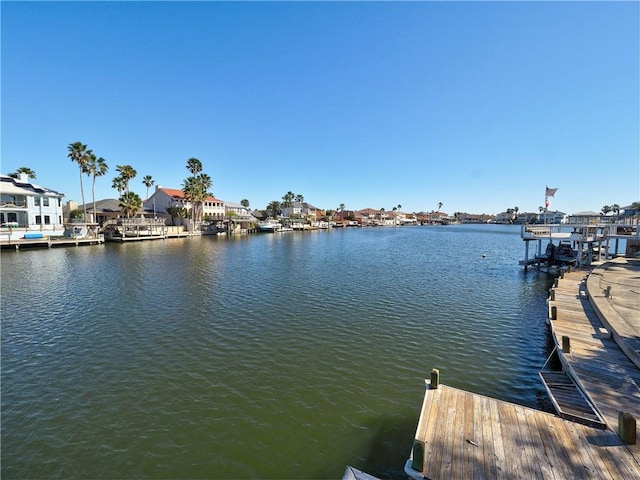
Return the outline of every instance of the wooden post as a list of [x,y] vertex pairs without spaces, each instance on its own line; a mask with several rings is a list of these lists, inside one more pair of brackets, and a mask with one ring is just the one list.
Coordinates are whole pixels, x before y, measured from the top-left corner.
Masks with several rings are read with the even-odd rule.
[[636,421],[634,417],[629,413],[622,412],[618,412],[618,435],[625,443],[630,444],[636,444],[637,431],[636,426]]
[[551,289],[550,292],[550,299],[551,301],[555,301],[555,289]]
[[605,290],[604,294],[606,298],[610,298],[611,296],[611,286],[607,286]]
[[556,320],[557,318],[557,306],[553,305],[551,307],[551,320]]
[[565,353],[570,353],[570,337],[565,335],[566,336],[562,336],[562,351]]
[[412,451],[412,459],[411,468],[416,471],[423,472],[424,468],[424,442],[423,442],[415,438]]
[[439,387],[439,370],[437,369],[432,369],[431,373],[430,382],[430,387],[434,389],[438,389]]

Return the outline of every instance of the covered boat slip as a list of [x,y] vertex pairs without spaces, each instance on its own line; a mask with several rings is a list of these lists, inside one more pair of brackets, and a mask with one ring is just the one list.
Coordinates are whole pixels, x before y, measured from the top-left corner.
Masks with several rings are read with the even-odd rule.
[[630,241],[640,244],[640,229],[637,224],[575,224],[531,225],[522,225],[521,237],[525,244],[525,258],[518,263],[526,268],[530,266],[588,266],[595,262],[600,262],[625,253],[623,246],[628,247]]
[[640,466],[625,443],[610,429],[600,429],[565,420],[555,415],[442,385],[436,389],[427,386],[411,456],[405,467],[405,472],[413,479],[497,479],[532,478],[566,480],[594,478],[618,480],[640,478]]

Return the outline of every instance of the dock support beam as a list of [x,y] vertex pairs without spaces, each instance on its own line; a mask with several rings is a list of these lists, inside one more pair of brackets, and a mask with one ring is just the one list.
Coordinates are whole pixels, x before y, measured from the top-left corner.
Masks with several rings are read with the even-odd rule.
[[562,336],[562,349],[563,353],[570,353],[570,337],[565,335],[566,336]]

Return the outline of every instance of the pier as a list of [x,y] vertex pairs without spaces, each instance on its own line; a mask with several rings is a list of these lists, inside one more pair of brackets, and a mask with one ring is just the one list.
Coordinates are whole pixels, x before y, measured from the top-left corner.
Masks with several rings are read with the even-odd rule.
[[440,384],[439,372],[434,370],[427,386],[410,457],[405,466],[405,473],[417,480],[432,479],[511,478],[569,479],[596,478],[605,479],[640,478],[640,437],[636,424],[640,417],[640,258],[618,258],[591,268],[563,272],[555,282],[549,296],[549,322],[562,372],[541,371],[541,378],[557,411],[556,415],[487,397]]
[[[621,255],[631,255],[640,250],[640,229],[638,224],[610,223],[601,224],[583,224],[521,225],[521,237],[525,244],[525,258],[518,263],[524,267],[525,271],[531,266],[558,272],[570,266],[577,267],[587,267]],[[621,243],[625,242],[625,251],[621,251]]]
[[19,239],[3,241],[0,241],[0,249],[18,250],[28,248],[41,248],[64,247],[74,246],[95,245],[104,244],[104,235],[99,235],[91,237],[76,238],[62,237],[63,236],[34,239]]

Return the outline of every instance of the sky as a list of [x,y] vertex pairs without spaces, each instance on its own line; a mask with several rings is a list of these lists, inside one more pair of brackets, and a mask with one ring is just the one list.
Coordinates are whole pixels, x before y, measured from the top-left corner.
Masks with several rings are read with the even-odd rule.
[[[536,212],[545,202],[545,187],[558,188],[549,208],[570,214],[614,204],[624,206],[640,199],[640,15],[638,2],[129,2],[0,2],[1,34],[1,172],[6,175],[23,166],[36,171],[35,183],[66,194],[65,200],[81,201],[79,167],[67,157],[69,144],[80,140],[108,163],[110,172],[96,180],[96,200],[119,197],[111,185],[118,165],[131,165],[137,172],[130,189],[146,198],[142,177],[150,174],[158,186],[180,189],[188,175],[187,159],[198,158],[213,181],[212,194],[228,203],[248,199],[251,208],[262,209],[291,190],[319,209],[399,208],[404,212],[441,211],[495,214],[517,206],[520,212]],[[91,202],[91,178],[84,175],[85,201]]]

